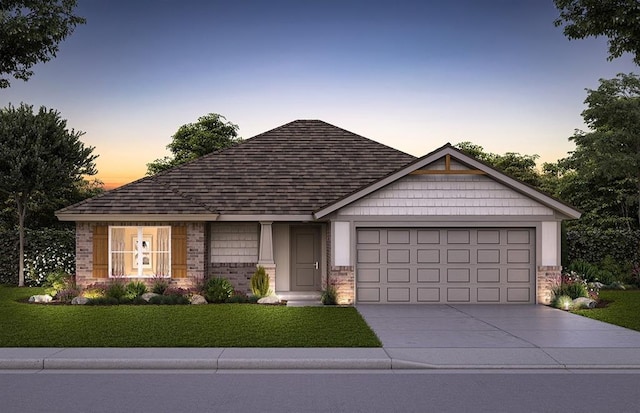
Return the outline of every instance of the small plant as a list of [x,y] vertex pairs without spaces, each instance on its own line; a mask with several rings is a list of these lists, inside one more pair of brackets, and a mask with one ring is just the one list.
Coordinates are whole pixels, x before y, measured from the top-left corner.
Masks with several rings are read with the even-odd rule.
[[80,295],[80,291],[78,289],[74,288],[68,288],[57,292],[56,298],[62,302],[68,303],[72,301],[72,299]]
[[587,282],[591,282],[600,281],[600,276],[599,271],[597,267],[583,260],[576,260],[571,263],[568,268],[569,272],[574,272]]
[[93,298],[89,299],[86,305],[103,306],[117,305],[119,304],[119,300],[115,298],[111,297],[104,296],[104,297]]
[[126,295],[127,291],[125,286],[120,280],[116,280],[107,286],[105,293],[105,297],[109,298],[113,298],[119,300]]
[[170,295],[160,295],[151,297],[148,304],[163,305],[181,305],[190,304],[189,300],[186,296],[182,295],[177,295],[174,294]]
[[259,298],[267,296],[271,294],[269,282],[269,278],[263,266],[259,266],[251,278],[251,288],[253,295],[259,297]]
[[162,295],[169,286],[169,284],[167,280],[163,277],[154,277],[153,282],[152,280],[151,292]]
[[250,297],[245,293],[243,291],[235,290],[232,295],[232,296],[228,298],[225,302],[228,303],[248,303],[252,302],[252,299],[255,299],[254,304],[260,298],[256,296],[255,295]]
[[88,286],[82,291],[81,295],[89,299],[104,297],[107,286],[99,283],[95,283]]
[[233,292],[233,288],[230,282],[225,278],[211,277],[205,284],[203,293],[206,299],[209,303],[220,303],[224,302],[231,296]]
[[187,296],[191,294],[191,292],[187,289],[182,288],[178,287],[168,287],[163,293],[163,295],[168,296]]
[[570,310],[573,306],[573,300],[570,296],[566,295],[561,295],[554,298],[551,304],[553,307],[565,310]]
[[126,291],[125,296],[131,300],[133,300],[141,296],[147,292],[147,287],[143,282],[137,281],[132,281],[126,285],[125,289]]
[[75,288],[75,284],[73,278],[73,276],[66,272],[61,270],[57,270],[48,274],[44,283],[45,288],[45,293],[55,298],[58,292],[66,289]]
[[337,305],[337,289],[335,281],[332,281],[328,283],[326,289],[322,291],[321,298],[321,302],[325,305]]

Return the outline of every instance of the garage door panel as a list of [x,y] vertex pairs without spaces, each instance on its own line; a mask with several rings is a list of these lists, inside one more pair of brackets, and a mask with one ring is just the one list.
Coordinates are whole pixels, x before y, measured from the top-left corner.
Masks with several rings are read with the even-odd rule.
[[533,229],[508,228],[367,228],[358,230],[356,289],[358,302],[381,303],[535,303],[535,233]]
[[410,269],[406,268],[391,268],[387,270],[387,281],[390,283],[410,283]]
[[440,268],[417,268],[417,283],[436,283],[440,282]]

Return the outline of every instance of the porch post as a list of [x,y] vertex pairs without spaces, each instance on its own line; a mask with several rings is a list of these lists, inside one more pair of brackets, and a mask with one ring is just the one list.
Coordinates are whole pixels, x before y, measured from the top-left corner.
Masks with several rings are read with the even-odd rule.
[[260,233],[259,255],[257,264],[264,267],[265,271],[269,278],[270,286],[271,290],[275,293],[276,279],[275,281],[276,267],[274,260],[273,243],[272,221],[260,221],[261,228]]

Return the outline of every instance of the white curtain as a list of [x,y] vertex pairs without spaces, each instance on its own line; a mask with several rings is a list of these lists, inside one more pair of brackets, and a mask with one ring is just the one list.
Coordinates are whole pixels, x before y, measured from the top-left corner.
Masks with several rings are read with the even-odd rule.
[[170,260],[169,244],[170,242],[170,228],[157,228],[157,244],[156,259],[155,276],[165,276],[169,274],[170,266],[169,262]]
[[125,228],[112,228],[111,239],[112,263],[112,276],[125,276],[125,258],[124,254],[125,246]]

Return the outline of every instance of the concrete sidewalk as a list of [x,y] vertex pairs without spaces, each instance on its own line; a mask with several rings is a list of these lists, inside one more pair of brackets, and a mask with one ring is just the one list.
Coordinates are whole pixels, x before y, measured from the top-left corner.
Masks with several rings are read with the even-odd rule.
[[356,307],[383,343],[383,348],[0,348],[0,369],[42,370],[101,369],[170,369],[193,370],[295,369],[492,369],[640,369],[640,332],[630,330],[543,306],[521,305],[462,305],[458,306],[446,305],[361,305]]

